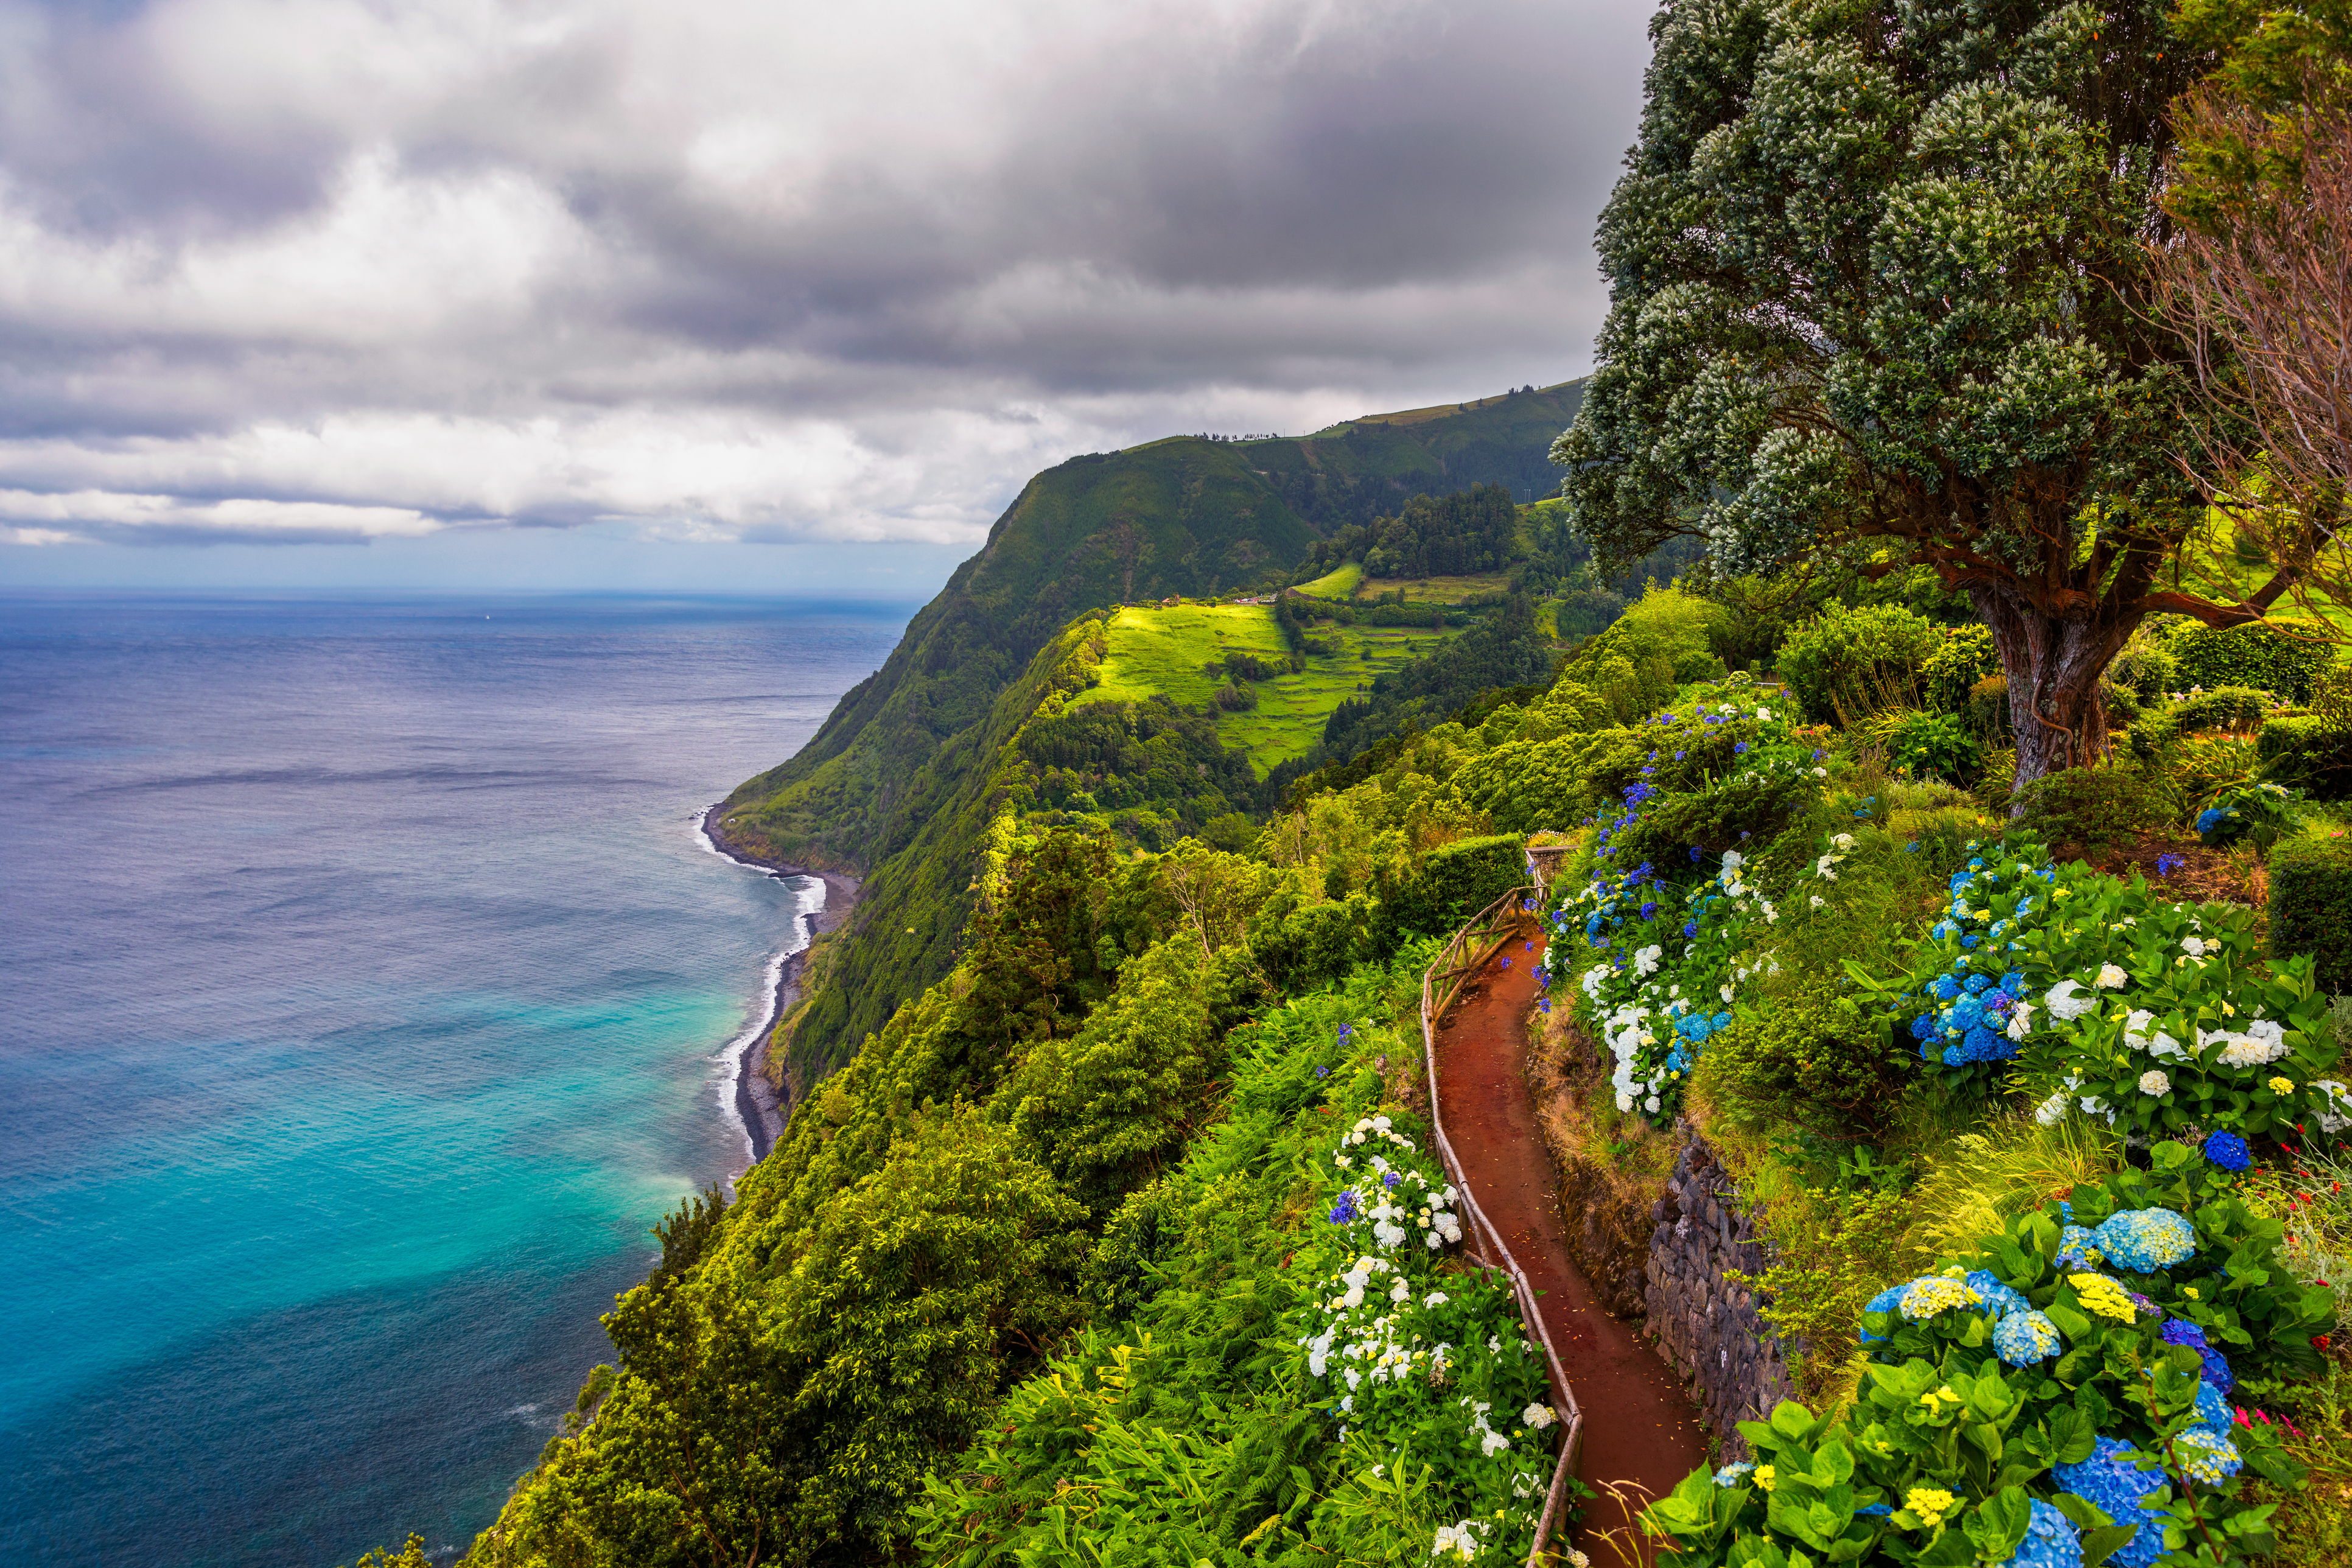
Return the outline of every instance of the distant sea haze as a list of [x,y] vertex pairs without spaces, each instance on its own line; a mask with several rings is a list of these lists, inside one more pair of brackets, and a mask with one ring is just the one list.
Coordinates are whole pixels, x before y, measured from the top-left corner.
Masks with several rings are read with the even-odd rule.
[[913,606],[644,598],[51,599],[0,597],[0,1559],[47,1565],[323,1568],[415,1529],[436,1549],[467,1544],[562,1420],[587,1368],[613,1353],[596,1320],[654,1258],[649,1226],[688,1192],[740,1170],[748,1156],[725,1057],[764,1005],[763,977],[824,893],[814,880],[770,879],[710,854],[694,826],[701,807],[792,753],[895,643]]

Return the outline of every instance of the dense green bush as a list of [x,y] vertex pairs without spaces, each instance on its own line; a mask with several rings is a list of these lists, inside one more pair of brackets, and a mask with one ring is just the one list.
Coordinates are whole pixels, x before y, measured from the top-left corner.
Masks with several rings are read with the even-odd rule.
[[1963,716],[1951,712],[1913,714],[1889,739],[1887,757],[1890,763],[1919,779],[1938,778],[1959,784],[1975,777],[1982,765],[1984,746]]
[[1944,628],[1897,605],[1875,605],[1854,610],[1834,603],[1793,629],[1780,651],[1778,667],[1811,721],[1843,723],[1885,708],[1921,705],[1923,682],[1930,661],[1945,646]]
[[2299,704],[2309,696],[2313,679],[2332,661],[2332,652],[2326,643],[2293,636],[2269,624],[2259,623],[2221,629],[2194,626],[2171,631],[2168,647],[2177,662],[2177,687],[2244,687],[2273,691]]
[[2120,763],[2104,767],[2067,769],[2032,782],[2012,799],[2021,808],[2014,824],[2017,831],[2048,843],[2077,845],[2093,857],[2119,843],[2163,828],[2178,816],[2176,805],[2160,780],[2136,766]]
[[1701,861],[1713,866],[1727,849],[1753,854],[1777,838],[1820,794],[1818,783],[1807,771],[1783,761],[1777,765],[1757,766],[1689,793],[1662,795],[1643,811],[1639,820],[1619,835],[1613,863],[1629,869],[1644,863],[1671,868],[1679,875]]
[[1416,869],[1390,889],[1382,903],[1382,923],[1395,936],[1448,935],[1500,896],[1528,880],[1524,837],[1515,835],[1495,835],[1463,839],[1431,851]]
[[2268,865],[2271,950],[2279,955],[2309,954],[2315,959],[2318,985],[2330,994],[2352,993],[2352,839],[2330,837],[2297,838],[2279,844],[2271,853]]
[[1943,627],[1943,641],[1929,657],[1922,671],[1924,694],[1929,706],[1941,713],[1965,710],[1974,688],[1985,679],[2001,675],[2002,668],[1990,630],[1982,625]]
[[2179,679],[2179,661],[2156,637],[2146,636],[2136,637],[2110,665],[2106,678],[2115,683],[2130,689],[2141,704],[2154,703],[2183,684]]
[[2272,694],[2264,689],[2244,687],[2221,687],[2190,695],[2163,715],[2175,732],[2185,733],[2212,730],[2252,731],[2262,726],[2273,704]]
[[1371,957],[1378,909],[1370,896],[1358,891],[1340,900],[1292,907],[1289,900],[1272,901],[1248,922],[1246,943],[1251,955],[1278,989],[1294,995],[1339,978],[1359,963]]
[[1988,739],[2005,738],[2013,733],[2005,675],[1995,674],[1979,681],[1970,689],[1966,708],[1972,728]]
[[2266,774],[2278,782],[2302,789],[2315,799],[2338,800],[2352,797],[2352,734],[2332,727],[2327,720],[2316,714],[2279,716],[2267,720],[2257,736],[2257,756]]
[[1759,1132],[1795,1128],[1833,1141],[1872,1137],[1884,1126],[1916,1059],[1909,1050],[1893,1042],[1824,976],[1821,983],[1776,1000],[1771,1007],[1743,1013],[1710,1041],[1696,1068],[1697,1090],[1742,1131]]

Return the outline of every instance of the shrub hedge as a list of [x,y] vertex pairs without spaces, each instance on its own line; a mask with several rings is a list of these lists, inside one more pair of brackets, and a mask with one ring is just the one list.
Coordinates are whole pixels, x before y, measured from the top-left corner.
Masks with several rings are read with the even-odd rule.
[[2308,699],[2314,677],[2331,663],[2332,653],[2327,646],[2293,637],[2263,623],[2218,629],[2195,626],[2171,634],[2168,649],[2179,664],[2175,679],[2183,685],[2255,688],[2273,691],[2299,703]]
[[2318,985],[2330,994],[2352,992],[2352,840],[2335,838],[2300,838],[2279,844],[2271,853],[2268,866],[2270,931],[2273,952],[2281,956],[2308,952],[2315,960]]
[[1418,870],[1393,888],[1385,902],[1386,922],[1400,935],[1442,935],[1451,933],[1488,904],[1528,879],[1524,838],[1516,835],[1493,835],[1463,839],[1431,851]]

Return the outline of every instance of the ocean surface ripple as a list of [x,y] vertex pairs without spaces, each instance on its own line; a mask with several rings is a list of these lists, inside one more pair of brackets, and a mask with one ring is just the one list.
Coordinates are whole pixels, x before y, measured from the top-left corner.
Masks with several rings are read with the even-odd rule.
[[895,643],[911,606],[640,597],[248,599],[0,598],[0,1314],[14,1340],[0,1365],[0,1546],[12,1563],[321,1568],[415,1529],[436,1548],[462,1547],[558,1426],[586,1369],[612,1354],[596,1319],[652,1258],[651,1223],[691,1190],[740,1171],[748,1152],[730,1092],[732,1063],[821,885],[763,876],[708,852],[694,819],[737,782],[790,755]]

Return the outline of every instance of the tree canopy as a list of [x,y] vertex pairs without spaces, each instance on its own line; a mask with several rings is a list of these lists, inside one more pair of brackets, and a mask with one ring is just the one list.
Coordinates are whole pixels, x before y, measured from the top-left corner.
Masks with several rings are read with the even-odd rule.
[[2169,105],[2211,62],[2181,44],[2155,2],[1866,6],[1816,0],[1671,0],[1657,15],[1640,139],[1601,222],[1597,243],[1613,294],[1583,409],[1555,447],[1574,524],[1605,558],[1638,554],[1674,534],[1700,535],[1722,570],[1767,569],[1843,538],[1888,538],[1962,590],[1995,636],[2012,692],[2021,783],[2105,750],[2098,676],[2147,614],[2177,609],[2220,625],[2258,617],[2269,598],[2222,604],[2185,592],[2167,574],[2202,520],[2202,498],[2179,457],[2200,412],[2179,339],[2147,309],[2143,245],[2161,226]]

